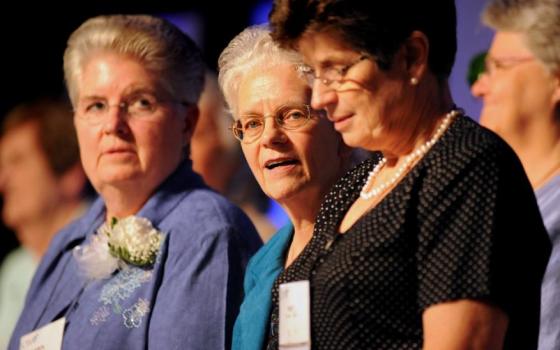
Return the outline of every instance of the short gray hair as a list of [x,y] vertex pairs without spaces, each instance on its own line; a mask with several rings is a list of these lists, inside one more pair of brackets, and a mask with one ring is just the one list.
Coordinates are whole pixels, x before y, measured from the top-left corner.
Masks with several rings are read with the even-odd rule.
[[71,101],[75,106],[78,92],[78,83],[85,65],[92,56],[100,52],[109,52],[126,55],[139,60],[147,70],[161,78],[160,82],[163,88],[174,98],[182,102],[191,103],[197,103],[204,85],[205,66],[200,52],[195,43],[175,26],[163,19],[146,15],[112,15],[95,17],[86,21],[70,35],[64,55],[64,76]]
[[556,73],[560,71],[560,0],[491,0],[483,12],[482,18],[483,22],[490,27],[498,31],[511,31],[520,33],[524,36],[525,42],[531,52],[541,61],[545,64],[550,71]]
[[233,39],[231,41],[221,54],[218,61],[219,69],[219,75],[218,80],[228,106],[232,115],[235,114],[237,106],[237,95],[242,76],[247,74],[251,69],[265,67],[272,67],[283,64],[293,64],[295,70],[300,72],[303,64],[301,57],[297,52],[281,48],[278,44],[273,41],[268,27],[263,25],[249,27],[244,30]]

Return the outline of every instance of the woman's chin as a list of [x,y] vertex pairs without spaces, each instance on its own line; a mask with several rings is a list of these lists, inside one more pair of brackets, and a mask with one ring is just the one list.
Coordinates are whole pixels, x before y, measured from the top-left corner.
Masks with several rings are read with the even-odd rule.
[[110,169],[106,169],[102,173],[98,175],[98,181],[102,186],[121,187],[128,187],[129,185],[139,181],[144,175],[137,169],[123,167],[119,169],[111,169],[113,171],[109,171]]
[[368,150],[369,150],[368,146],[370,142],[369,138],[364,137],[357,132],[347,131],[349,132],[341,133],[341,135],[343,140],[345,144],[353,148],[362,148]]

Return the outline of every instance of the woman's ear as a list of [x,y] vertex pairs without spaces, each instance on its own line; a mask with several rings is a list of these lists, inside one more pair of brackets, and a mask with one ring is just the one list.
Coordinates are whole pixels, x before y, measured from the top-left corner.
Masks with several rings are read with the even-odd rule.
[[416,85],[421,81],[428,67],[429,45],[429,41],[425,34],[419,31],[413,31],[409,38],[404,42],[404,55],[406,66],[411,84]]

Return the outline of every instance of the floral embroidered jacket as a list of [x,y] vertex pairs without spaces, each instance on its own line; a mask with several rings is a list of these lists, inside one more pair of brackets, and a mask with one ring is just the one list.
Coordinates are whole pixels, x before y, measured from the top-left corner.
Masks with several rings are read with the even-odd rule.
[[18,349],[21,336],[63,316],[67,319],[63,341],[63,349],[229,349],[231,345],[231,332],[242,298],[242,280],[247,260],[262,245],[254,227],[242,212],[222,197],[206,187],[198,175],[191,170],[190,162],[184,162],[161,186],[136,215],[147,219],[166,236],[154,264],[151,268],[125,267],[107,279],[88,282],[82,275],[72,254],[73,248],[88,241],[105,220],[105,209],[103,199],[98,199],[84,216],[61,231],[52,242],[36,273],[26,299],[25,307],[12,337],[9,349]]

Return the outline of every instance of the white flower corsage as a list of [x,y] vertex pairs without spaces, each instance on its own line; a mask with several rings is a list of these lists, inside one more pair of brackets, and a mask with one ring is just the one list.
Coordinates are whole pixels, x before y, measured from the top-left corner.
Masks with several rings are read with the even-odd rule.
[[90,279],[100,279],[109,277],[116,269],[124,267],[128,264],[141,267],[147,267],[154,264],[156,258],[163,240],[163,234],[152,226],[151,222],[145,218],[132,216],[121,219],[112,218],[111,223],[106,223],[101,226],[88,245],[76,247],[73,253],[83,273]]

